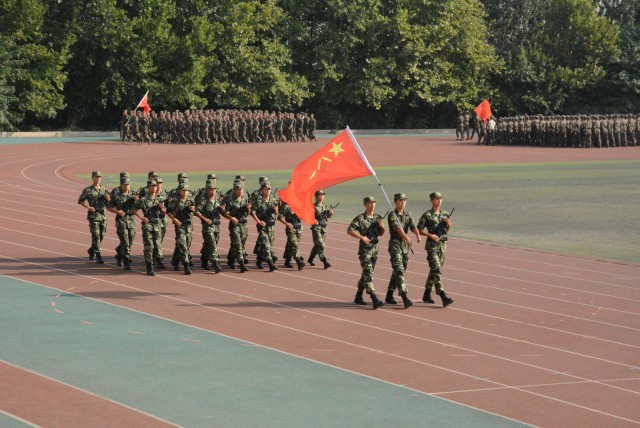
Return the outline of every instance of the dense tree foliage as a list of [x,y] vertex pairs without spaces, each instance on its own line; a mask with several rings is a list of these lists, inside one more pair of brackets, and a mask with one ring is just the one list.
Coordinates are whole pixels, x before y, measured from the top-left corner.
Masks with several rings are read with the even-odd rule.
[[447,127],[456,111],[471,108],[487,97],[499,114],[627,112],[640,110],[640,0],[179,0],[0,0],[0,130],[51,128],[78,129],[113,129],[122,110],[133,108],[148,89],[153,109],[227,108],[308,111],[316,113],[321,127]]

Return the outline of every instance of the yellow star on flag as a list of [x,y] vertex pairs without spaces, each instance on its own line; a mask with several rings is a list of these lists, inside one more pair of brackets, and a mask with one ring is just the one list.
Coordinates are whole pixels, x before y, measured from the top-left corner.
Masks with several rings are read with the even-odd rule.
[[334,141],[332,149],[331,149],[328,151],[334,153],[335,158],[337,158],[338,154],[345,151],[346,150],[342,149],[342,144],[344,143],[340,142],[339,144],[336,144]]

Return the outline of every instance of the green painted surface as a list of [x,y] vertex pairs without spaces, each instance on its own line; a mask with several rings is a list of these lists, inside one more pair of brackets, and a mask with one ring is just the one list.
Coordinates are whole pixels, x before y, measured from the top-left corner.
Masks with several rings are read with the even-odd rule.
[[[66,293],[57,298],[58,291],[0,275],[0,323],[3,327],[0,359],[111,399],[177,424],[190,427],[245,427],[249,426],[344,427],[401,426],[483,427],[521,426],[516,422],[410,390],[208,332]],[[137,293],[136,298],[145,299]]]
[[4,413],[0,409],[0,427],[5,428],[22,428],[29,427],[33,426],[9,415]]

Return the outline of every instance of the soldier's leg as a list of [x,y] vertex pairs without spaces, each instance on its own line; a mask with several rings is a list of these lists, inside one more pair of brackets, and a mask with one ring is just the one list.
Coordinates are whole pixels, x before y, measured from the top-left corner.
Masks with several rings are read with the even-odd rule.
[[393,298],[393,294],[396,289],[398,289],[401,291],[401,284],[404,277],[404,271],[402,259],[402,254],[399,252],[393,251],[395,252],[390,253],[390,260],[392,268],[392,272],[387,291],[385,302],[391,304],[395,304],[398,302]]
[[203,226],[202,231],[203,243],[201,253],[201,267],[205,270],[209,270],[208,263],[213,261],[213,236],[213,230],[211,227],[207,227]]

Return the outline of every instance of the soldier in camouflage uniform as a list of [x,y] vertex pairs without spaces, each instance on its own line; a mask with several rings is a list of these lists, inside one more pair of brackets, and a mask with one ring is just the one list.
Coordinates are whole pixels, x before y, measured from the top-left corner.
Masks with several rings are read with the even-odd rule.
[[120,242],[116,250],[115,256],[118,266],[124,265],[124,270],[131,270],[130,266],[131,258],[131,248],[136,235],[135,226],[135,216],[133,212],[133,206],[138,199],[137,193],[131,189],[131,183],[127,173],[121,173],[120,186],[112,190],[110,202],[107,206],[108,210],[116,214],[115,223],[118,238]]
[[257,264],[258,268],[262,268],[262,262],[267,262],[270,272],[277,270],[272,257],[272,247],[275,240],[275,224],[278,214],[278,202],[271,193],[271,184],[265,180],[262,184],[260,197],[255,199],[251,204],[251,215],[256,222],[258,227],[257,254]]
[[195,208],[195,201],[190,197],[187,184],[183,183],[178,186],[179,197],[168,202],[167,211],[167,215],[172,221],[175,227],[176,238],[175,239],[175,247],[172,259],[172,264],[176,272],[179,268],[179,264],[182,263],[184,267],[184,271],[186,275],[190,275],[192,271],[190,266],[191,262],[190,248],[193,235],[193,228],[192,219]]
[[166,213],[166,209],[162,201],[157,195],[157,183],[154,179],[147,181],[147,189],[146,196],[140,197],[134,205],[134,214],[141,219],[142,225],[142,232],[144,247],[144,255],[146,266],[148,276],[155,276],[153,265],[154,261],[162,261],[163,259],[161,236],[161,232],[160,213]]
[[362,274],[357,285],[357,292],[355,296],[354,303],[360,305],[367,305],[362,296],[365,290],[370,296],[372,300],[374,310],[385,304],[376,297],[373,281],[373,276],[378,254],[378,237],[384,235],[384,223],[383,218],[379,215],[375,214],[375,207],[376,201],[373,196],[368,196],[363,199],[365,208],[365,212],[354,218],[347,229],[347,233],[351,236],[359,240],[359,249],[358,253],[360,262],[362,269]]
[[87,250],[90,260],[94,260],[99,264],[104,264],[101,254],[101,244],[106,232],[107,228],[105,208],[110,199],[110,193],[101,185],[102,175],[100,171],[92,171],[92,185],[84,188],[78,200],[78,204],[87,209],[87,218],[91,235],[91,247]]
[[211,181],[207,181],[206,188],[207,194],[204,198],[200,198],[196,204],[195,215],[201,220],[203,241],[203,246],[201,252],[201,267],[205,270],[210,270],[209,262],[217,274],[221,271],[217,247],[219,239],[220,229],[220,215],[225,206],[221,206],[217,196],[217,188],[215,182]]
[[446,222],[446,232],[452,227],[452,221],[449,214],[445,211],[441,210],[441,206],[443,197],[440,192],[432,192],[429,197],[433,208],[423,213],[419,221],[417,227],[421,235],[426,236],[427,240],[425,246],[430,271],[425,285],[425,289],[422,300],[426,303],[434,303],[432,296],[432,291],[435,286],[436,292],[441,298],[444,308],[453,303],[453,299],[449,298],[445,293],[442,282],[442,268],[444,263],[446,250],[446,241],[441,241],[441,237],[436,234],[438,226],[441,222]]
[[[163,186],[163,180],[161,177],[155,176],[155,179],[157,183],[157,189],[156,196],[162,203],[166,208],[168,197],[168,195],[166,191]],[[162,246],[163,241],[166,234],[167,224],[167,216],[162,212],[159,213],[160,223],[160,246]],[[154,260],[158,269],[165,269],[165,267],[162,258]]]
[[323,264],[324,269],[327,269],[332,266],[326,257],[324,242],[326,233],[327,221],[331,216],[332,218],[334,212],[331,206],[327,207],[324,203],[325,193],[322,189],[315,192],[315,200],[314,204],[315,212],[315,218],[314,223],[311,227],[312,236],[314,244],[308,260],[308,265],[315,266],[314,260],[317,254]]
[[298,270],[302,270],[304,268],[305,264],[299,250],[300,241],[303,229],[302,223],[293,210],[283,201],[282,201],[279,209],[278,220],[286,226],[285,230],[287,239],[284,256],[285,261],[284,266],[292,269],[291,261],[292,257],[295,260]]
[[225,211],[221,214],[229,220],[229,229],[231,245],[228,255],[228,266],[235,269],[235,261],[239,264],[241,273],[248,271],[245,261],[245,257],[244,244],[247,238],[247,217],[250,213],[251,209],[251,205],[243,193],[243,185],[239,182],[235,182],[233,189],[233,196],[225,200]]
[[397,302],[393,297],[393,293],[397,288],[406,309],[414,303],[408,298],[408,293],[404,278],[408,263],[408,252],[412,245],[411,239],[407,234],[410,230],[416,235],[417,243],[421,242],[419,232],[414,223],[410,213],[405,211],[407,198],[405,194],[398,193],[394,195],[395,210],[388,215],[388,222],[390,237],[388,249],[390,256],[393,271],[390,280],[385,300],[385,303],[392,304],[397,304]]

